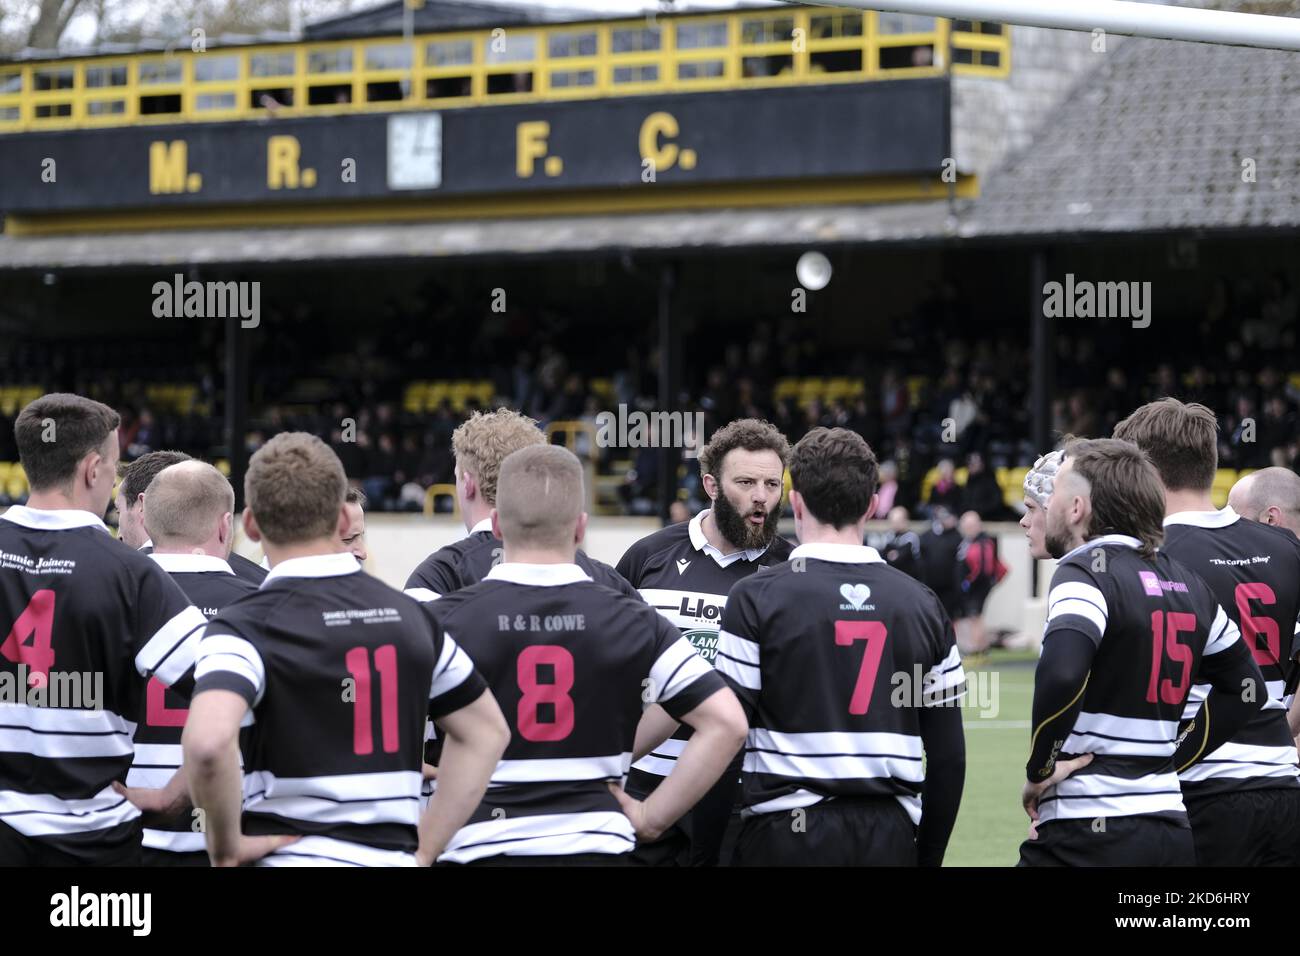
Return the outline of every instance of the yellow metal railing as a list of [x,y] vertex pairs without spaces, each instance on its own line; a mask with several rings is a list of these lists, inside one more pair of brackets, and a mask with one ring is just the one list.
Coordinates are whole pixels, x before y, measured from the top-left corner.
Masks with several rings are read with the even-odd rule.
[[397,37],[223,47],[196,53],[191,50],[0,64],[0,132],[152,123],[239,120],[275,115],[295,116],[598,98],[650,93],[802,85],[955,74],[1001,77],[1009,74],[1010,36],[1001,24],[825,8],[794,8],[778,10],[752,10],[421,35],[408,42]]
[[443,496],[451,497],[453,504],[453,515],[458,517],[460,513],[459,502],[455,484],[433,484],[426,491],[424,506],[424,515],[429,518],[435,514],[435,503],[437,498]]

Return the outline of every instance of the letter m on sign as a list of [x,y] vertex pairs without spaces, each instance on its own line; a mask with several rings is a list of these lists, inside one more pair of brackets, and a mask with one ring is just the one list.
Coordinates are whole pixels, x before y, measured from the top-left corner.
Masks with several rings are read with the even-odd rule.
[[160,141],[150,143],[149,164],[149,186],[151,194],[181,193],[187,191],[187,143],[183,140],[176,140],[169,143]]

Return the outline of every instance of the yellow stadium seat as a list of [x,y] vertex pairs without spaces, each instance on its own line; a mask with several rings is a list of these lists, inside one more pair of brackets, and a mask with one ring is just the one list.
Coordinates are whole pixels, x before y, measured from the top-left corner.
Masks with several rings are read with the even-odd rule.
[[11,473],[14,464],[10,462],[0,462],[0,485],[7,481]]
[[27,483],[25,477],[12,474],[5,483],[5,490],[8,497],[15,500],[21,497],[27,493]]
[[774,398],[779,401],[795,398],[799,391],[799,380],[790,378],[779,380],[776,384],[774,391]]
[[1239,476],[1237,471],[1230,469],[1218,469],[1211,487],[1211,498],[1216,508],[1223,508],[1227,503],[1229,493]]
[[1022,502],[1024,498],[1023,482],[1030,469],[1023,467],[1006,469],[1006,483],[1003,487],[1004,497],[1004,503],[1011,508]]
[[219,459],[215,462],[215,466],[220,473],[228,478],[230,477],[231,471],[231,466],[229,460],[225,459]]

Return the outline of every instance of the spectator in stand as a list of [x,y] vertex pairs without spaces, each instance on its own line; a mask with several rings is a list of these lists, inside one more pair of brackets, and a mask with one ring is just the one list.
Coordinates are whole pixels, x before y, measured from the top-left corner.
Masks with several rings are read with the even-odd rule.
[[937,464],[938,477],[931,489],[927,503],[931,510],[932,517],[938,507],[950,512],[956,512],[961,507],[962,493],[961,487],[956,483],[953,461],[944,457]]
[[997,482],[995,475],[986,468],[983,455],[978,452],[972,452],[967,459],[968,475],[961,496],[963,510],[976,513],[983,520],[998,520],[1004,516],[1005,510],[1002,491]]
[[921,539],[909,526],[909,515],[904,507],[894,507],[888,513],[890,532],[880,552],[888,564],[914,578],[921,579]]
[[[899,487],[897,465],[891,460],[886,460],[879,467],[879,480],[877,513],[889,514],[893,511]],[[903,509],[905,515],[907,509]]]

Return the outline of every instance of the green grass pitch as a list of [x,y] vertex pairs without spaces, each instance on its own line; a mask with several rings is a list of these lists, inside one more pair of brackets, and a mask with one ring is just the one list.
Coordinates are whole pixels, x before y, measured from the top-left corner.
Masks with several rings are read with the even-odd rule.
[[1034,665],[1037,659],[1036,652],[994,652],[980,662],[968,662],[969,700],[963,711],[967,751],[967,768],[964,794],[955,828],[945,859],[945,866],[1011,866],[1017,862],[1019,845],[1027,836],[1028,819],[1019,803],[1029,745]]

